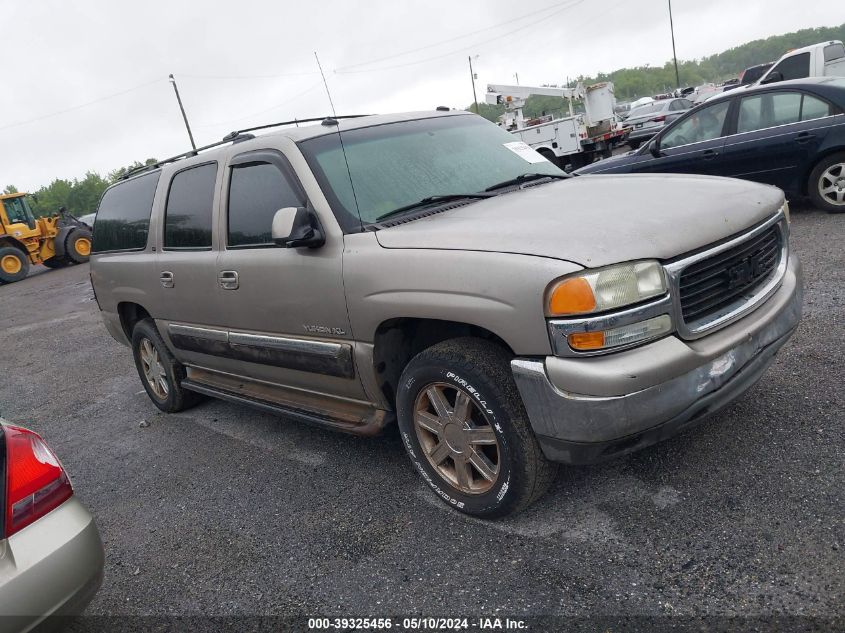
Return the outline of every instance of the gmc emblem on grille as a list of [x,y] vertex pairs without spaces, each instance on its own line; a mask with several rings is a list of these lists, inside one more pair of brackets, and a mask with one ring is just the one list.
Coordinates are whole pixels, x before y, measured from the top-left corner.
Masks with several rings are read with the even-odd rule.
[[737,264],[727,269],[728,283],[728,288],[733,289],[738,287],[747,285],[762,273],[761,258],[759,254],[746,258]]

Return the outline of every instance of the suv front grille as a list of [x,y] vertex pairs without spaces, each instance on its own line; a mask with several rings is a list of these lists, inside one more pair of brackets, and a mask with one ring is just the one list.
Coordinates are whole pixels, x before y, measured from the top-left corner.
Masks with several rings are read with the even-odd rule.
[[679,280],[679,292],[682,317],[687,324],[694,322],[699,323],[722,312],[764,284],[779,265],[782,251],[782,235],[777,223],[759,234],[741,243],[688,266],[682,271]]

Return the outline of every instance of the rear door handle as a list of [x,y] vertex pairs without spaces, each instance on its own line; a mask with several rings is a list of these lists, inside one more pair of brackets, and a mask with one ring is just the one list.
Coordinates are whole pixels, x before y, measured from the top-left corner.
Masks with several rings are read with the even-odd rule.
[[802,132],[797,135],[796,140],[799,144],[806,143],[815,139],[817,135],[806,132]]
[[239,277],[237,271],[220,271],[218,278],[220,286],[224,289],[231,290],[239,289]]
[[172,272],[168,271],[162,271],[160,274],[160,279],[161,285],[165,288],[174,288],[174,276]]
[[716,151],[711,149],[707,149],[709,150],[704,151],[702,155],[703,159],[706,160],[711,160],[715,158],[720,154]]

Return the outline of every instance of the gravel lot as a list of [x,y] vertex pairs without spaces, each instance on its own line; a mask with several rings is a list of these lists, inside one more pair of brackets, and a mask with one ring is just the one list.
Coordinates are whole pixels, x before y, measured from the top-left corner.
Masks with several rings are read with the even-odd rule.
[[[845,617],[845,388],[845,342],[845,217],[794,209],[793,242],[805,265],[806,306],[803,323],[764,379],[740,401],[691,432],[637,454],[594,467],[563,468],[550,495],[522,516],[489,523],[456,514],[438,502],[411,468],[395,430],[377,439],[359,439],[307,427],[222,401],[210,401],[181,415],[159,415],[143,391],[128,350],[113,341],[102,327],[85,266],[44,272],[0,289],[2,381],[0,385],[0,415],[41,432],[71,472],[77,494],[97,517],[107,553],[106,580],[87,613],[97,615],[485,615],[812,616],[811,625],[830,630]],[[96,619],[87,619],[78,628],[94,627]]]

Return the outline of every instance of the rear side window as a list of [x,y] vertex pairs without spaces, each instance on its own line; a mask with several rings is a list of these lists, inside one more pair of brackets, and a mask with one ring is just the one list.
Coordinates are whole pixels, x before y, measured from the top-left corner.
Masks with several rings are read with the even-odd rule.
[[801,116],[801,120],[805,121],[825,117],[831,115],[831,107],[827,102],[812,96],[805,94],[803,98]]
[[784,80],[798,79],[808,77],[809,73],[810,53],[806,52],[786,58],[780,62],[771,72],[781,72]]
[[142,250],[146,247],[153,201],[161,172],[154,172],[122,182],[109,188],[102,197],[95,219],[92,252],[136,250]]
[[275,165],[260,162],[233,166],[229,191],[228,214],[228,246],[241,248],[273,245],[271,234],[272,221],[275,214],[280,208],[303,206],[304,202],[286,177]]
[[829,45],[824,48],[824,61],[827,62],[831,61],[845,57],[845,45],[838,43]]
[[211,163],[190,168],[176,173],[172,179],[166,207],[164,247],[168,249],[210,249],[212,244],[212,222],[214,193],[217,171],[217,163]]
[[795,92],[782,92],[780,93],[769,93],[742,98],[740,106],[737,128],[738,133],[748,132],[828,116],[830,112],[830,106],[825,102],[809,95]]

